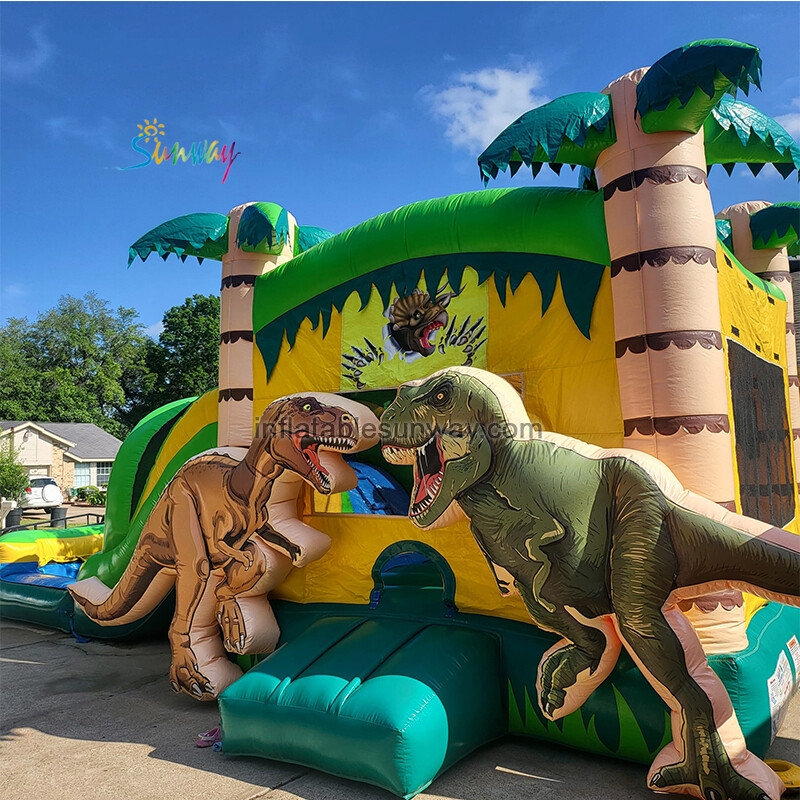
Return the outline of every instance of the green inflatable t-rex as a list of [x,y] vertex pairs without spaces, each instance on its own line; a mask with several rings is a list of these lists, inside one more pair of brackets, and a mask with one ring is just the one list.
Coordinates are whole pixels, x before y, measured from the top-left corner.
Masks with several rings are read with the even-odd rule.
[[660,752],[650,770],[648,785],[657,791],[681,791],[709,800],[768,800],[779,797],[783,786],[767,766],[747,750],[724,686],[710,669],[693,628],[676,605],[683,599],[724,590],[743,590],[787,604],[800,605],[800,536],[730,512],[686,490],[660,461],[634,450],[603,450],[566,437],[534,429],[514,388],[491,373],[469,368],[450,368],[402,386],[381,419],[383,454],[390,462],[414,464],[415,481],[409,518],[421,529],[444,524],[463,512],[470,520],[472,532],[505,593],[516,587],[536,625],[565,637],[542,657],[538,674],[539,703],[545,716],[555,720],[577,709],[611,671],[623,644],[672,711],[673,742]]

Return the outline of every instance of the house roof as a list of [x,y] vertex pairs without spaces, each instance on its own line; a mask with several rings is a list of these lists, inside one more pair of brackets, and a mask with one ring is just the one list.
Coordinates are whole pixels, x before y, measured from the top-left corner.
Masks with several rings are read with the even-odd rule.
[[59,423],[28,421],[18,421],[0,420],[0,430],[31,426],[44,431],[59,439],[70,446],[65,455],[77,461],[113,461],[122,443],[120,440],[92,423]]

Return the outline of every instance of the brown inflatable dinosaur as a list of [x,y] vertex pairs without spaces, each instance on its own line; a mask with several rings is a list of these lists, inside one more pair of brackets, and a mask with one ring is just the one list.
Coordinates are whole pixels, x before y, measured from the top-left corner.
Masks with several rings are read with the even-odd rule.
[[172,652],[170,678],[173,689],[211,700],[242,673],[223,652],[268,652],[275,647],[279,632],[265,593],[283,581],[292,566],[302,566],[326,553],[331,539],[297,519],[297,500],[304,480],[323,495],[355,488],[357,476],[339,455],[365,449],[377,441],[378,421],[366,407],[337,396],[317,393],[284,397],[267,406],[251,447],[235,454],[216,452],[197,456],[180,468],[159,499],[145,525],[132,558],[119,583],[111,590],[95,577],[69,585],[70,592],[89,617],[103,625],[120,625],[144,616],[164,598],[174,583],[176,591],[176,608],[169,635]]

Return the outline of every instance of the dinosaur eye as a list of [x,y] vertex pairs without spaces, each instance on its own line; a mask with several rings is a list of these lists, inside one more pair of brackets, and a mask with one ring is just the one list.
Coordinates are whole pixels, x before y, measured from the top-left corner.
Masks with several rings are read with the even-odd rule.
[[413,313],[413,318],[416,319],[422,318],[421,317],[422,315],[420,311],[419,310],[415,310]]
[[439,388],[432,390],[430,394],[427,395],[427,401],[437,407],[444,408],[450,400],[452,395],[452,387],[446,384],[442,384]]
[[312,406],[310,403],[306,403],[302,406],[302,410],[309,412],[312,410]]

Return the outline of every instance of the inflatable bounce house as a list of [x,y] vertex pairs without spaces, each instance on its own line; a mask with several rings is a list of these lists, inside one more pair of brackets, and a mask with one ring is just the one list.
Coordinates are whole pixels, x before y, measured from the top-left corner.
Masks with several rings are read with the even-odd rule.
[[336,235],[303,225],[278,204],[255,202],[223,214],[191,214],[160,225],[133,243],[129,261],[155,253],[222,261],[219,388],[150,413],[127,438],[113,467],[104,527],[0,537],[0,608],[4,616],[103,639],[170,630],[172,689],[220,704],[223,752],[292,761],[412,797],[471,750],[506,733],[529,736],[600,754],[650,763],[649,787],[714,800],[777,800],[784,784],[762,761],[800,678],[800,496],[800,394],[788,255],[799,247],[800,203],[743,203],[715,214],[705,179],[710,165],[774,166],[784,177],[800,173],[800,148],[780,125],[731,95],[760,82],[758,49],[725,39],[693,42],[595,92],[567,95],[521,116],[478,159],[485,182],[507,169],[579,166],[581,187],[491,189],[414,203]]

